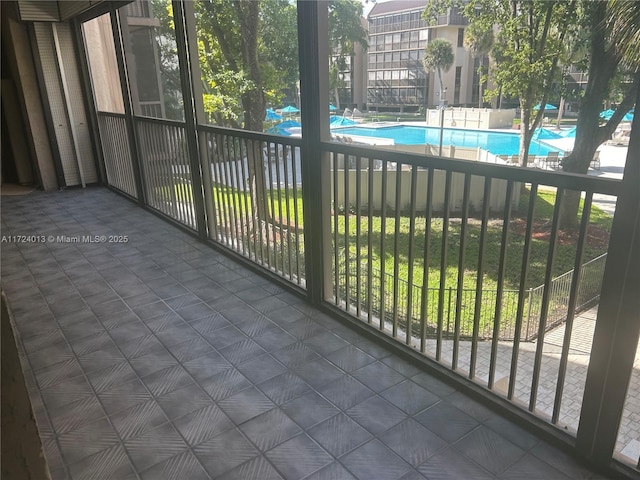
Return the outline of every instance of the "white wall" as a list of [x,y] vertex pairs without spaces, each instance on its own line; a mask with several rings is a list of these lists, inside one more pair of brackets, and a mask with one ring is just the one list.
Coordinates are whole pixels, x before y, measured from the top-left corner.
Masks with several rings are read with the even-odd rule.
[[[338,187],[336,204],[344,206],[346,203],[355,206],[357,202],[356,187],[357,172],[353,169],[348,171],[349,191],[348,201],[345,202],[345,170],[337,170],[337,177]],[[489,201],[491,211],[496,212],[502,211],[505,205],[507,185],[507,180],[493,179]],[[482,208],[484,200],[484,177],[472,176],[470,187],[470,211],[479,212]],[[452,173],[450,211],[461,211],[463,202],[464,174],[460,173]],[[437,169],[434,173],[433,192],[433,211],[442,211],[444,204],[445,180],[446,172]],[[416,212],[424,212],[426,208],[427,192],[427,170],[417,170]],[[400,209],[408,213],[411,203],[411,170],[404,170],[400,171],[401,179]],[[380,210],[383,203],[381,182],[383,177],[382,169],[372,171],[373,179],[372,204],[373,210]],[[398,172],[390,169],[387,173],[387,193],[385,202],[390,211],[395,211],[396,205],[396,183]],[[362,170],[360,174],[360,204],[363,209],[369,205],[368,171]],[[517,183],[513,189],[512,206],[516,208],[520,187]],[[333,182],[331,188],[333,190]]]

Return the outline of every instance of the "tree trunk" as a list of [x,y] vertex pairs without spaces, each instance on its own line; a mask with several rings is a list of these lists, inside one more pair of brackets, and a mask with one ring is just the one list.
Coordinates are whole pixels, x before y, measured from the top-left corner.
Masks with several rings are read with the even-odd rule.
[[532,138],[534,129],[530,129],[529,125],[531,117],[531,113],[529,109],[521,107],[520,139],[519,150],[519,154],[521,161],[522,167],[526,167],[528,162],[528,152],[529,148]]
[[[599,126],[600,121],[599,114],[609,90],[610,81],[615,74],[620,59],[613,50],[606,48],[604,25],[604,20],[606,16],[606,2],[597,2],[591,5],[590,23],[593,27],[590,45],[590,57],[589,78],[585,93],[581,101],[580,110],[576,127],[576,135],[574,149],[562,162],[563,171],[574,173],[586,174],[598,146],[611,136],[622,117],[633,104],[635,91],[640,81],[640,74],[636,73],[634,77],[634,82],[614,115],[604,127]],[[560,214],[560,228],[572,228],[576,226],[578,221],[577,217],[579,206],[580,192],[567,192]]]
[[[260,1],[240,0],[235,3],[242,32],[242,57],[248,80],[252,81],[253,87],[242,94],[242,102],[244,113],[244,129],[262,133],[266,106],[260,65],[258,57],[258,41]],[[252,204],[254,216],[254,229],[259,228],[262,222],[269,222],[267,204],[266,181],[264,167],[263,146],[260,142],[249,141],[247,145],[247,156],[249,175],[249,183],[252,187]]]
[[565,100],[564,96],[560,98],[560,103],[558,109],[558,114],[556,122],[556,130],[559,130],[563,116],[564,108],[565,104]]

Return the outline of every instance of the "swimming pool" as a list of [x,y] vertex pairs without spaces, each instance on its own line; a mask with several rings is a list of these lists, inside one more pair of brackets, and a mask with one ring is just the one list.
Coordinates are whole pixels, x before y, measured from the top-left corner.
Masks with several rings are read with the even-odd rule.
[[[479,147],[496,155],[517,155],[519,151],[519,133],[497,132],[482,130],[450,129],[445,127],[443,138],[443,146],[451,145],[474,148]],[[349,127],[332,129],[337,133],[344,135],[353,135],[393,139],[396,144],[412,145],[428,143],[439,146],[440,128],[403,125],[394,125],[381,127]],[[561,150],[532,139],[529,151],[530,155],[546,156],[550,151],[562,152]]]

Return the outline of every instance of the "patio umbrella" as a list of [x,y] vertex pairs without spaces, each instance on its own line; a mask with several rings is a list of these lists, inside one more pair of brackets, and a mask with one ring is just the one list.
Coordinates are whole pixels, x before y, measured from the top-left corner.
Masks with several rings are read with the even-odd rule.
[[354,121],[343,116],[331,116],[330,119],[330,127],[349,126],[355,125],[357,122]]
[[562,135],[560,134],[544,128],[537,128],[534,133],[532,138],[535,140],[539,140],[552,139],[562,138]]
[[[608,121],[614,114],[616,111],[612,109],[608,109],[601,112],[600,112],[599,116],[603,119]],[[630,110],[623,116],[622,121],[626,122],[630,122],[633,121],[635,110],[635,108],[634,108]]]
[[282,120],[283,118],[282,116],[277,114],[273,109],[267,109],[266,111],[266,115],[265,120],[269,121],[278,120]]
[[289,114],[294,113],[298,113],[300,110],[293,106],[288,106],[282,109],[281,110],[282,113],[287,113]]
[[[613,115],[614,115],[615,111],[611,109],[607,109],[609,110],[602,111],[600,114],[600,118],[609,121]],[[625,122],[629,122],[633,121],[635,109],[631,109],[624,115],[621,121]]]
[[[546,111],[552,111],[557,110],[559,109],[555,106],[550,104],[545,104],[544,109]],[[540,106],[542,105],[538,104],[532,108],[535,110],[538,110],[542,107]]]
[[332,104],[329,104],[329,110],[332,111],[336,111],[337,109],[337,107]]
[[287,120],[280,123],[268,129],[266,133],[279,135],[286,136],[291,136],[289,129],[299,127],[301,127],[301,123],[293,120]]
[[572,127],[571,129],[561,131],[559,134],[561,137],[566,138],[575,138],[576,134],[576,127]]

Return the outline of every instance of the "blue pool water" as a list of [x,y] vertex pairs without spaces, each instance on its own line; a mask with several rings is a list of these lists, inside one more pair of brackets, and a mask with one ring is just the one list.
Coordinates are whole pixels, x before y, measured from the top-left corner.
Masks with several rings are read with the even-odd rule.
[[[452,129],[444,128],[443,145],[453,145],[463,147],[482,148],[496,155],[517,155],[519,151],[519,133],[496,132],[476,130]],[[435,145],[439,144],[440,128],[402,125],[392,126],[372,128],[362,127],[350,127],[335,129],[334,131],[342,135],[352,135],[394,139],[396,144],[412,145],[429,143]],[[529,155],[546,155],[551,151],[563,152],[559,149],[532,139],[529,151]]]

